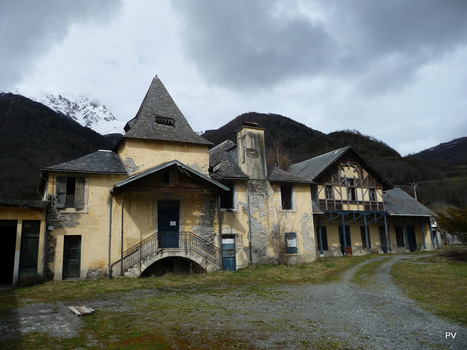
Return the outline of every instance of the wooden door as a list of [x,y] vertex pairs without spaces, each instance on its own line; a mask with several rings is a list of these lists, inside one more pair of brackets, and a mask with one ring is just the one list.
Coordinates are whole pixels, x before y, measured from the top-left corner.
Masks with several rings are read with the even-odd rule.
[[179,248],[179,201],[158,201],[158,240],[159,248]]
[[81,249],[81,236],[64,236],[64,247],[63,270],[63,279],[80,278],[80,271]]

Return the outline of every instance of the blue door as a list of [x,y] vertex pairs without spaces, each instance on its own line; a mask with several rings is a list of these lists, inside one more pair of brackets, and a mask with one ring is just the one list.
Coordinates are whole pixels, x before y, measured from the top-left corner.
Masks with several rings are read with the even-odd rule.
[[158,201],[158,243],[160,248],[179,248],[179,201]]
[[222,241],[222,246],[223,266],[224,270],[233,271],[237,270],[236,269],[235,258],[235,239],[234,237],[231,237],[227,238],[223,238]]

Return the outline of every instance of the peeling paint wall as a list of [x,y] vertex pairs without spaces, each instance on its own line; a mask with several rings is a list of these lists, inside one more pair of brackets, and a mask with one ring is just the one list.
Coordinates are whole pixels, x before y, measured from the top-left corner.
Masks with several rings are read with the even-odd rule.
[[118,151],[119,156],[123,160],[129,174],[132,175],[149,169],[169,161],[176,160],[206,175],[208,174],[209,160],[208,145],[187,144],[172,142],[168,142],[131,139],[124,139]]

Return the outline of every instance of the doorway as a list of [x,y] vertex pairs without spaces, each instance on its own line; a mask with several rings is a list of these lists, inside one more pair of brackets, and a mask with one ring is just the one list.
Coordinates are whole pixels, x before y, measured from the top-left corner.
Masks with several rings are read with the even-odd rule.
[[179,248],[179,201],[158,201],[158,244],[159,248]]
[[345,243],[344,240],[343,227],[341,224],[339,227],[339,238],[341,250],[342,255],[352,255],[351,244],[351,240],[350,227],[347,225],[345,225]]
[[16,245],[17,220],[0,220],[0,238],[2,242],[0,245],[0,261],[1,265],[0,274],[0,284],[13,284],[14,265]]
[[379,228],[379,233],[381,245],[381,249],[383,253],[387,253],[388,251],[388,244],[386,234],[386,229],[384,225],[380,225]]
[[233,236],[224,236],[222,239],[222,251],[223,265],[223,269],[229,271],[236,271],[235,250],[235,237]]
[[80,271],[81,249],[81,235],[75,236],[64,236],[64,247],[63,270],[63,279],[80,278]]
[[408,243],[410,252],[414,252],[417,251],[417,244],[414,226],[406,226]]

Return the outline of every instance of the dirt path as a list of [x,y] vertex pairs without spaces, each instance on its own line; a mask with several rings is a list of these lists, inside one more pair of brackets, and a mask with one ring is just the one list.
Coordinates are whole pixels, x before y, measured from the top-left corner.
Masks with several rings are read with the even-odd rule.
[[[126,317],[134,317],[135,322],[144,321],[140,326],[150,329],[166,330],[177,329],[176,336],[184,339],[172,343],[172,348],[185,349],[188,343],[195,348],[226,348],[226,337],[230,348],[287,349],[326,349],[330,348],[365,349],[467,349],[467,329],[440,318],[420,308],[417,303],[405,297],[394,284],[389,274],[391,267],[402,259],[412,259],[421,257],[416,255],[390,256],[385,255],[365,262],[353,267],[344,274],[341,281],[322,284],[278,285],[274,287],[261,286],[255,289],[250,287],[183,290],[144,290],[123,293],[108,299],[98,299],[82,302],[98,311],[116,313]],[[82,320],[72,315],[64,304],[32,304],[18,309],[14,316],[0,320],[0,338],[13,337],[31,332],[43,332],[55,337],[72,337],[78,335],[85,325]],[[380,267],[371,285],[362,287],[352,283],[352,277],[363,265],[381,259],[388,259]],[[100,347],[100,339],[89,339],[89,345]],[[446,331],[451,335],[446,339]]]

